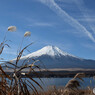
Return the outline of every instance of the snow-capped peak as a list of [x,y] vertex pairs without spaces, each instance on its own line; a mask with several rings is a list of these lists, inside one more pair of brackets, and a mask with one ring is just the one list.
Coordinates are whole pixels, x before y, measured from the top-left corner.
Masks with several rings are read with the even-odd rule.
[[27,57],[34,57],[44,55],[57,56],[55,55],[60,56],[62,55],[67,56],[65,55],[73,56],[69,54],[64,52],[57,47],[55,46],[46,46],[41,49],[37,51],[27,55]]

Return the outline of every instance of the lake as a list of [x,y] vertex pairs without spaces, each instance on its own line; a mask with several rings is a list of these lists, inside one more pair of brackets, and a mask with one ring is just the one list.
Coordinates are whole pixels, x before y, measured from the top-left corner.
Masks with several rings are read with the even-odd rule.
[[[52,86],[56,85],[54,86],[59,87],[65,86],[70,79],[73,79],[71,78],[42,78],[40,79],[44,82],[42,83],[38,78],[34,78],[37,82],[41,84],[44,89],[47,89],[47,87]],[[94,81],[93,77],[89,77],[91,78],[83,78],[84,82],[81,83],[81,87],[84,88],[88,86],[93,87],[95,87],[95,79]],[[35,85],[37,84],[33,84],[37,87],[35,88],[39,88],[38,89],[40,88]],[[43,85],[43,83],[44,83],[44,84]]]

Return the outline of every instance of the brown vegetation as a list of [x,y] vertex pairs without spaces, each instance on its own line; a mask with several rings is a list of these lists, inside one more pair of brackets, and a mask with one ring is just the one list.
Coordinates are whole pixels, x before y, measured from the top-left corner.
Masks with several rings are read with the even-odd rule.
[[[5,62],[7,61],[2,61],[0,62],[4,62],[0,64],[0,72],[1,70],[0,75],[0,95],[30,95],[31,93],[30,94],[30,89],[32,90],[35,95],[38,95],[38,92],[36,88],[33,84],[33,82],[42,89],[43,89],[39,83],[33,79],[33,77],[29,75],[32,72],[36,74],[36,76],[38,75],[36,71],[35,70],[36,68],[39,69],[40,72],[40,68],[37,64],[36,66],[35,63],[36,62],[39,60],[31,59],[27,59],[29,58],[25,59],[21,64],[20,62],[20,66],[18,63],[20,59],[23,54],[24,50],[25,50],[31,45],[33,44],[31,43],[25,47],[22,50],[20,45],[20,50],[17,51],[19,51],[16,59],[16,62],[13,62],[13,63],[9,61]],[[9,48],[9,45],[4,42],[8,41],[6,39],[6,33],[3,41],[0,45],[0,53],[1,55],[3,51],[5,46],[7,45]],[[12,70],[14,72],[9,75],[5,72],[2,66],[6,67],[7,68]],[[9,28],[8,26],[8,31],[12,31],[10,32],[16,31],[16,27],[14,26],[10,26]],[[26,73],[21,72],[25,69],[29,69],[30,70]],[[24,34],[24,37],[30,36],[30,32],[27,32],[25,36]],[[27,64],[32,60],[33,62],[31,64]],[[26,78],[27,76],[27,79],[22,77],[24,75]],[[39,79],[41,80],[40,77]]]
[[[92,89],[87,89],[89,88],[84,89],[74,90],[70,90],[66,93],[63,92],[65,91],[64,87],[58,88],[57,88],[53,86],[54,87],[48,87],[51,88],[46,91],[40,91],[39,94],[40,95],[95,95],[95,94],[93,94]],[[34,94],[32,93],[32,95],[36,95]]]

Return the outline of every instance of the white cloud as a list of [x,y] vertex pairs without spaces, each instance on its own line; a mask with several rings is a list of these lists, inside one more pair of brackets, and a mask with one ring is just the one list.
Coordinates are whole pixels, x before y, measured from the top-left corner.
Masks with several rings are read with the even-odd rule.
[[77,0],[54,0],[59,2],[70,3],[71,4],[73,2]]
[[54,23],[50,23],[42,22],[38,22],[34,23],[30,25],[27,26],[43,26],[50,27],[54,26]]
[[[75,1],[74,1],[77,5],[83,15],[82,18],[78,19],[80,21],[85,21],[86,23],[87,24],[88,24],[90,28],[93,32],[95,35],[95,27],[94,29],[95,25],[94,26],[95,22],[95,14],[92,14],[88,13],[92,10],[89,11],[86,7],[83,1],[84,0],[79,0],[81,1],[77,0]],[[92,13],[94,13],[93,11]]]
[[26,22],[27,20],[29,24],[30,23],[28,26],[33,26],[46,27],[52,27],[56,25],[56,23],[55,22],[47,21],[40,21],[40,20],[36,18],[37,19],[26,18]]
[[82,44],[83,46],[89,49],[94,50],[95,50],[95,44]]
[[79,21],[82,21],[87,22],[85,21],[91,22],[95,22],[95,18],[89,18],[89,17],[85,19],[83,17],[81,18],[76,19]]
[[90,27],[92,30],[95,35],[95,25],[90,25]]
[[61,10],[61,6],[60,8],[57,3],[56,4],[54,0],[41,0],[39,1],[46,5],[51,9],[58,15],[63,19],[65,20],[63,21],[65,21],[75,28],[79,31],[83,33],[87,36],[90,38],[88,39],[91,39],[94,43],[95,41],[95,40],[92,34],[81,24],[75,19],[68,14],[67,12],[62,9]]

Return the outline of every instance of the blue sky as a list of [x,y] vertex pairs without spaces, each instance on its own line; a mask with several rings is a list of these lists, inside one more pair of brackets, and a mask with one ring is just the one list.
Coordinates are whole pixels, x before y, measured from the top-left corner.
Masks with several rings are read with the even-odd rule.
[[[13,42],[7,42],[11,47],[12,48],[5,47],[3,54],[1,55],[0,56],[5,58],[6,60],[15,58],[17,53],[17,49],[18,49],[21,43],[23,36],[26,31],[31,31],[31,37],[27,38],[24,38],[23,44],[22,48],[23,47],[32,42],[34,42],[34,43],[31,47],[27,48],[32,52],[33,52],[47,45],[53,45],[58,47],[64,51],[74,55],[80,57],[88,59],[94,59],[95,61],[95,0],[1,0],[0,3],[0,42],[2,42],[4,36],[8,26],[15,26],[17,27],[17,31],[15,32],[9,32],[8,31],[6,40],[10,40]],[[28,52],[26,50],[24,54],[28,54]]]

